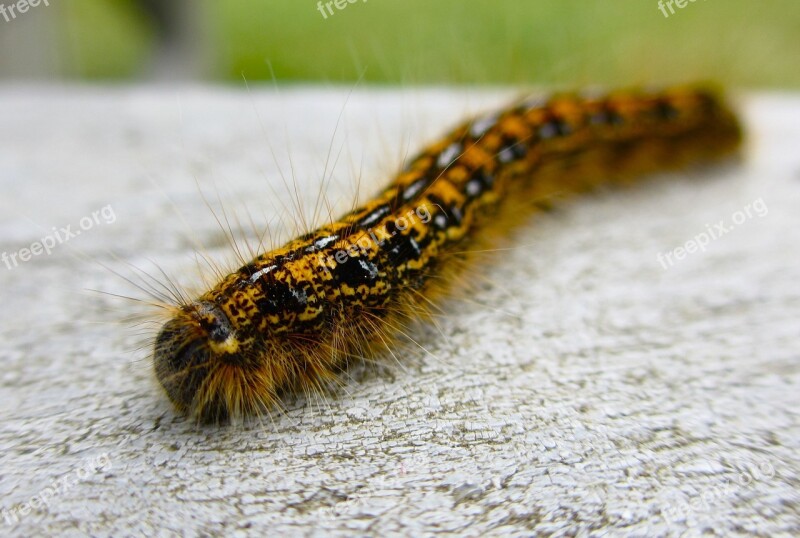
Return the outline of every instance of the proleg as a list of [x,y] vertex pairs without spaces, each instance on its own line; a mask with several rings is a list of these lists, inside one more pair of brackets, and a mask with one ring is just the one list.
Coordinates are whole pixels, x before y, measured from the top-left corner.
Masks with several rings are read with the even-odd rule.
[[154,342],[154,371],[170,400],[181,411],[201,421],[215,422],[270,411],[287,391],[314,391],[333,379],[354,360],[370,357],[396,342],[408,321],[425,316],[431,302],[449,291],[449,278],[466,264],[454,262],[454,253],[466,253],[483,237],[523,221],[520,207],[532,212],[542,205],[535,203],[589,190],[602,184],[628,182],[649,172],[676,169],[698,162],[718,160],[737,152],[743,135],[737,117],[716,91],[700,87],[678,87],[658,92],[629,90],[588,97],[577,94],[558,94],[545,99],[515,102],[509,107],[465,122],[412,158],[381,193],[361,207],[276,249],[263,253],[191,301],[177,304]]

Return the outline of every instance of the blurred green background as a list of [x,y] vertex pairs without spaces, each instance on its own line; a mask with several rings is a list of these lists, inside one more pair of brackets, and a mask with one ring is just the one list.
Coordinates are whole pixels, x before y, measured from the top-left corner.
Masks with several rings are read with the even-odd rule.
[[0,20],[0,45],[4,51],[19,50],[18,55],[0,54],[0,76],[7,78],[58,78],[100,80],[184,79],[241,82],[243,74],[248,80],[280,80],[348,83],[362,76],[368,82],[399,84],[475,83],[484,84],[586,84],[661,83],[690,79],[707,79],[744,87],[800,87],[800,3],[796,0],[677,0],[688,4],[681,9],[671,0],[675,13],[664,15],[657,0],[353,0],[337,0],[344,9],[331,5],[332,15],[315,0],[50,0],[50,7],[38,6],[10,21]]

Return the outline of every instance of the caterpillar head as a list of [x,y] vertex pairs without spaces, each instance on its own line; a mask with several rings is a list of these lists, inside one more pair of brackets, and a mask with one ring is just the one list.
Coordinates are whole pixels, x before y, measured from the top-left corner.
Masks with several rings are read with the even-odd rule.
[[155,340],[154,351],[154,365],[156,376],[169,398],[179,410],[202,422],[224,422],[230,418],[256,413],[263,407],[272,403],[275,392],[274,378],[269,373],[253,366],[249,358],[254,356],[252,339],[242,340],[226,314],[216,305],[207,301],[196,301],[178,309],[171,320],[164,324]]

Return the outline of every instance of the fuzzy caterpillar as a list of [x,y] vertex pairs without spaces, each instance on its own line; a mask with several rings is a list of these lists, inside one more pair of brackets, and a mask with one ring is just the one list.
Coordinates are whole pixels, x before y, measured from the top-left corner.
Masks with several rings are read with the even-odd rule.
[[621,91],[599,96],[559,94],[545,100],[524,101],[461,125],[415,157],[377,197],[340,218],[277,249],[261,254],[194,300],[176,306],[153,344],[155,375],[176,407],[198,420],[216,422],[257,413],[276,404],[286,390],[314,390],[335,377],[354,358],[367,356],[398,338],[398,325],[425,312],[432,297],[450,290],[450,281],[475,242],[515,222],[550,198],[585,191],[602,184],[627,180],[648,172],[678,168],[694,162],[721,158],[737,150],[742,136],[738,120],[716,92],[700,87],[678,87],[659,92]]

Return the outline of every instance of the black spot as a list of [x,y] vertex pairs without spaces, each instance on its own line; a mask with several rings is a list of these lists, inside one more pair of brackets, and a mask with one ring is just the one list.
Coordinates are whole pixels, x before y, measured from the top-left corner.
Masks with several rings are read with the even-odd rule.
[[519,141],[513,138],[508,137],[504,137],[503,143],[498,154],[499,161],[506,163],[524,158],[527,154],[528,149],[523,141]]
[[469,199],[473,199],[478,197],[491,188],[494,182],[494,177],[480,170],[475,172],[465,185],[464,192]]
[[222,309],[218,305],[228,301],[225,297],[219,296],[216,300],[217,305],[211,302],[204,301],[196,303],[198,318],[199,323],[210,339],[217,342],[223,341],[229,337],[233,331],[230,321]]
[[439,168],[448,168],[456,161],[463,150],[463,147],[460,143],[456,142],[444,149],[439,155],[436,163]]
[[465,193],[468,198],[472,199],[478,197],[483,191],[483,186],[479,179],[475,178],[471,178],[465,185]]
[[333,234],[328,236],[321,238],[314,242],[314,246],[320,249],[324,248],[339,239],[339,235]]
[[558,130],[555,122],[550,121],[543,124],[538,128],[538,135],[540,139],[545,140],[555,138],[558,134]]
[[449,227],[460,225],[463,219],[463,214],[461,208],[456,205],[447,205],[440,199],[434,195],[430,195],[429,198],[431,202],[437,209],[432,221],[437,229],[444,230]]
[[323,249],[338,240],[340,236],[334,234],[317,239],[312,245],[310,245],[303,250],[307,253],[312,253]]
[[463,213],[460,207],[454,205],[449,208],[449,213],[452,221],[455,226],[460,226],[463,220]]
[[589,123],[592,125],[604,125],[609,123],[609,117],[607,111],[602,110],[592,114],[589,119]]
[[230,337],[232,330],[228,321],[225,319],[218,317],[214,317],[209,321],[204,320],[201,324],[208,334],[210,340],[217,342],[223,342]]
[[613,126],[620,126],[625,125],[626,121],[624,116],[615,111],[612,110],[608,112],[608,123]]
[[566,122],[560,119],[553,119],[541,125],[538,130],[538,135],[541,140],[546,140],[567,135],[572,132],[571,126]]
[[700,110],[707,113],[715,110],[718,108],[718,104],[717,100],[713,94],[707,91],[700,91],[696,96],[699,102],[700,106],[699,105]]
[[363,228],[369,228],[373,226],[382,220],[386,216],[390,213],[391,209],[387,203],[378,207],[369,213],[358,222],[357,225]]
[[[225,341],[232,333],[233,329],[227,316],[219,307],[211,303],[205,302],[199,302],[198,307],[199,321],[202,328],[207,333],[210,340],[217,342]],[[235,314],[235,306],[233,309]]]
[[402,201],[407,202],[414,198],[420,193],[430,184],[430,178],[423,177],[423,178],[416,180],[406,187],[402,194]]
[[273,315],[285,312],[292,312],[299,313],[305,310],[308,302],[308,297],[304,288],[300,287],[292,287],[282,282],[273,281],[269,282],[260,281],[262,290],[265,296],[256,301],[256,306],[262,315]]
[[365,284],[369,285],[377,279],[379,274],[379,269],[373,262],[365,258],[353,256],[348,256],[344,262],[340,263],[332,270],[334,279],[338,283],[343,283],[355,288],[360,285]]
[[396,235],[388,241],[386,247],[390,263],[394,266],[398,266],[404,264],[409,261],[419,259],[422,252],[419,244],[413,236],[409,235]]
[[246,279],[253,275],[257,271],[259,270],[258,265],[252,262],[243,266],[239,269],[239,273]]
[[672,106],[669,102],[663,101],[659,101],[656,106],[654,113],[657,119],[666,120],[668,121],[677,118],[679,114],[678,110]]
[[496,115],[492,115],[475,119],[470,126],[469,132],[472,137],[477,139],[483,136],[488,131],[496,125],[498,119]]
[[592,125],[610,125],[617,126],[622,125],[626,122],[623,117],[615,111],[607,108],[604,108],[591,116],[589,120]]
[[447,216],[442,212],[437,212],[432,220],[434,227],[438,229],[443,231],[447,229],[448,223]]

